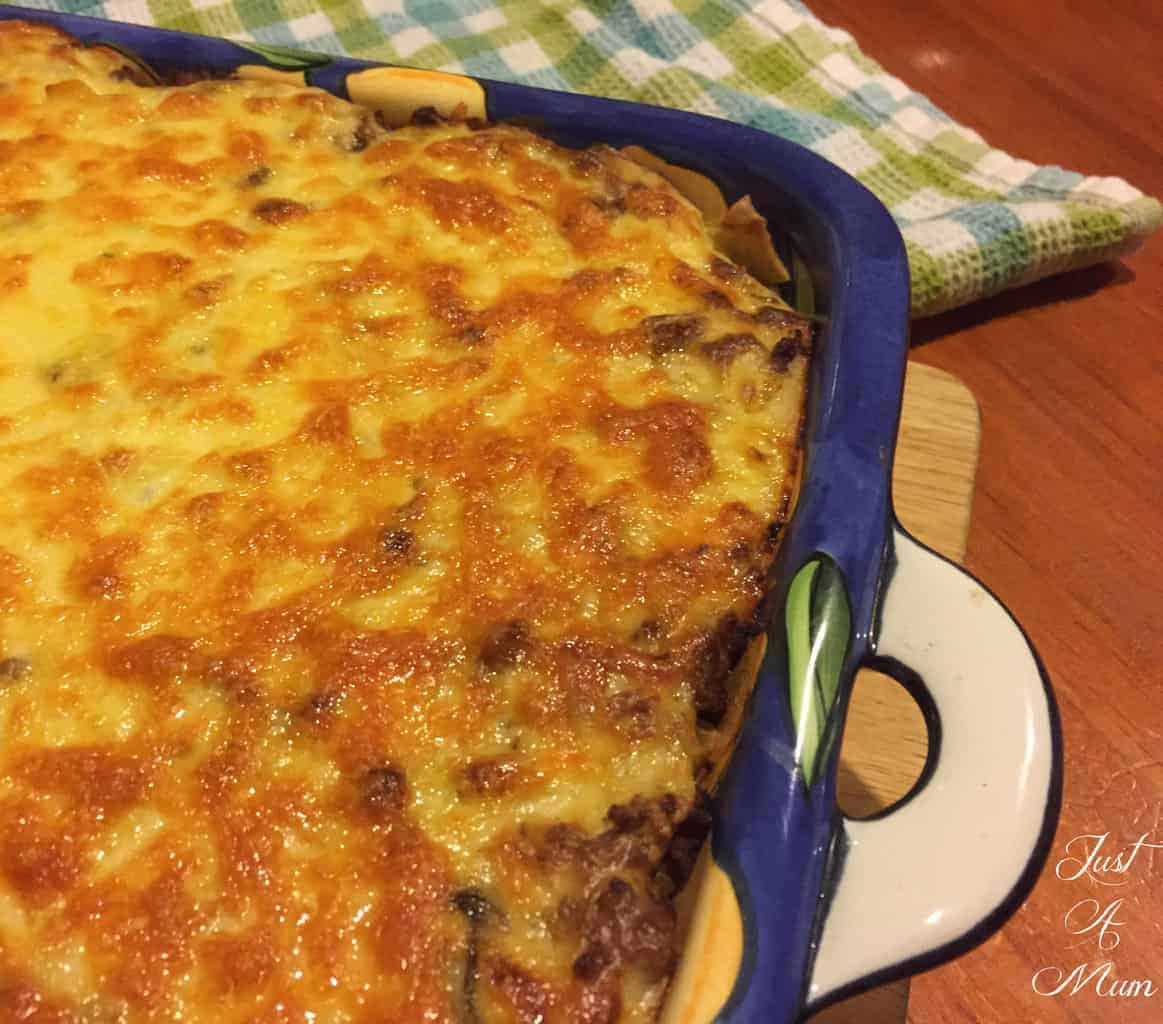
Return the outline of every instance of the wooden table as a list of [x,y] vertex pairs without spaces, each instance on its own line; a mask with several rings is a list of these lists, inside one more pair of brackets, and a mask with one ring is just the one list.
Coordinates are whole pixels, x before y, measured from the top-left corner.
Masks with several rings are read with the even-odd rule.
[[[945,1022],[1111,1022],[1134,1024],[1163,1021],[1163,850],[1142,849],[1126,870],[1102,876],[1108,884],[1069,878],[1077,864],[1055,869],[1072,837],[1108,835],[1103,852],[1113,853],[1142,836],[1163,842],[1163,240],[1156,237],[1126,262],[1077,272],[914,325],[915,358],[956,373],[979,399],[984,434],[966,565],[997,591],[1028,630],[1054,681],[1062,716],[1066,756],[1064,808],[1048,867],[1028,902],[993,940],[957,961],[913,980],[908,1019],[918,1024]],[[1163,3],[1015,3],[1008,0],[811,0],[811,8],[825,21],[849,30],[868,54],[996,145],[1030,160],[1126,179],[1150,194],[1163,197]],[[1097,995],[1093,977],[1074,995],[1038,996],[1031,982],[1043,968],[1088,971],[1109,960],[1112,979],[1150,979],[1156,996]],[[1095,910],[1121,898],[1101,950],[1097,927],[1076,935]],[[1074,854],[1096,842],[1083,838],[1072,847]],[[1042,973],[1041,988],[1051,988],[1055,975]]]

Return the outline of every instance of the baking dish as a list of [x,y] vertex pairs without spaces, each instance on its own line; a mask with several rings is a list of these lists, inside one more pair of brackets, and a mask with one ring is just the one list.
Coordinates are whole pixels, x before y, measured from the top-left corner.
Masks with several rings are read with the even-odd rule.
[[[769,584],[767,645],[738,747],[719,793],[711,849],[687,895],[688,943],[662,1019],[673,1022],[791,1020],[860,988],[947,958],[987,936],[1024,897],[1044,859],[1059,805],[1060,745],[1051,694],[1036,656],[1016,623],[983,587],[909,537],[891,515],[890,475],[907,349],[908,275],[901,238],[885,210],[862,186],[808,151],[760,132],[682,112],[347,60],[279,52],[190,35],[15,8],[0,8],[0,17],[47,20],[84,41],[116,46],[161,73],[276,75],[326,88],[404,121],[418,108],[464,106],[469,115],[523,123],[567,145],[636,145],[712,178],[730,201],[749,194],[794,259],[796,299],[819,319],[799,500]],[[866,663],[886,668],[914,690],[930,723],[930,757],[922,780],[906,801],[876,821],[844,822],[834,807],[838,740],[855,670]]]

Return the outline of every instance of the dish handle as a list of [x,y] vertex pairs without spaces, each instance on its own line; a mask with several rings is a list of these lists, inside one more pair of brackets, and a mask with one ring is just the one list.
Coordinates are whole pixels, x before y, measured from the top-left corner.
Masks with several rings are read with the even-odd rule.
[[929,722],[930,754],[920,781],[905,800],[878,818],[843,822],[845,847],[812,966],[806,1006],[808,1013],[860,989],[943,962],[974,945],[1000,926],[1027,895],[1046,857],[1057,818],[1061,790],[1060,739],[1056,711],[1046,676],[1028,639],[1005,607],[967,572],[923,546],[896,524],[892,533],[894,561],[882,604],[875,663],[912,690]]

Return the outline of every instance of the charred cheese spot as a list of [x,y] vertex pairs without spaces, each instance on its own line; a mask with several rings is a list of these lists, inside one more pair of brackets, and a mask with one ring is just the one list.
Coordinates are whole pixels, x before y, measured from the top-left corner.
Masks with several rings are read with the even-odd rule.
[[493,796],[503,794],[511,790],[519,783],[520,767],[512,758],[489,758],[471,761],[463,770],[463,777],[468,789],[477,795],[484,796]]
[[287,198],[268,198],[255,205],[252,212],[254,216],[274,226],[279,227],[304,216],[309,212],[307,207],[303,204]]
[[525,660],[529,653],[531,645],[529,637],[527,624],[518,621],[506,623],[491,630],[481,647],[480,658],[481,664],[487,671],[496,672],[516,665]]
[[725,677],[749,638],[793,488],[811,331],[773,295],[716,252],[696,209],[656,175],[603,146],[577,153],[520,129],[425,117],[390,133],[337,97],[277,82],[207,81],[160,85],[111,50],[78,46],[45,26],[0,21],[0,481],[7,503],[0,544],[0,1018],[121,1021],[428,1020],[645,1024],[656,1017],[677,947],[671,903],[707,830],[698,788],[731,699]]
[[[737,359],[747,353],[757,354],[763,359],[769,354],[752,332],[735,332],[721,337],[702,346],[702,352],[715,364],[724,368],[728,367]],[[773,360],[783,340],[772,353]]]
[[650,341],[652,354],[657,358],[672,352],[682,351],[701,337],[705,329],[703,318],[696,315],[681,314],[648,317],[643,323]]
[[403,772],[399,767],[391,764],[367,770],[361,782],[361,794],[363,802],[368,809],[378,814],[397,813],[406,806],[408,798],[407,782]]
[[24,658],[14,657],[7,657],[0,661],[0,681],[7,682],[18,681],[24,679],[30,675],[32,670],[31,662]]

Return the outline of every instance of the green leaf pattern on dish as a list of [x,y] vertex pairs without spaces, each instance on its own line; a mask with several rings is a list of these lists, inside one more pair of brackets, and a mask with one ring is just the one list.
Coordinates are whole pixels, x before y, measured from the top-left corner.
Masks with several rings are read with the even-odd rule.
[[284,70],[299,71],[320,67],[332,62],[333,58],[328,55],[301,51],[274,45],[249,42],[237,42],[238,45],[263,57],[276,67]]
[[788,648],[790,702],[795,731],[795,760],[806,787],[810,788],[825,765],[837,731],[831,723],[850,639],[851,609],[843,574],[828,556],[818,555],[801,567],[789,588],[785,614]]

